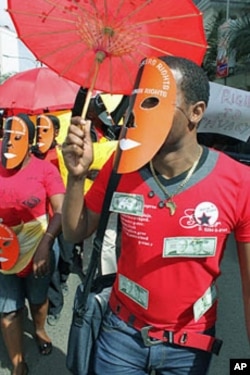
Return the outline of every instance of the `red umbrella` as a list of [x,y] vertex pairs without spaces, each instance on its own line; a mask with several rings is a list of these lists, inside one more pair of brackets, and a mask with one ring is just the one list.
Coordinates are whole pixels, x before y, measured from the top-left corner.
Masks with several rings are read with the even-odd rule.
[[94,0],[8,0],[8,9],[19,37],[40,61],[44,63],[61,75],[85,87],[90,87],[90,96],[92,88],[111,93],[130,94],[132,89],[139,63],[144,57],[166,55],[174,55],[188,58],[200,64],[205,53],[207,45],[204,31],[202,14],[191,0]]
[[5,113],[7,116],[16,114],[22,112],[31,115],[39,114],[45,112],[49,112],[70,109],[72,108],[79,88],[79,85],[60,76],[51,69],[44,67],[40,67],[18,73],[7,79],[4,83],[0,85],[0,108],[4,109]]

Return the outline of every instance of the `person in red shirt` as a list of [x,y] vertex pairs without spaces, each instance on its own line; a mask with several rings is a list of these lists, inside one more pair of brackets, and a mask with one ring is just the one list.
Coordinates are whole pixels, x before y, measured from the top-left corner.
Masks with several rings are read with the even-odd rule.
[[[68,292],[68,286],[67,281],[73,265],[73,260],[74,244],[65,241],[62,233],[60,233],[55,240],[53,250],[55,252],[56,262],[56,266],[52,276],[48,293],[49,303],[47,321],[48,324],[53,326],[57,324],[61,316],[61,312],[64,305],[64,297]],[[49,114],[44,114],[37,116],[36,123],[36,131],[35,144],[32,148],[33,154],[40,159],[48,161],[56,166],[56,167],[63,178],[64,169],[62,170],[63,165],[59,161],[59,154],[61,151],[61,146],[57,141],[57,137],[59,136],[61,124],[60,125],[60,120],[57,116]]]
[[218,354],[222,342],[215,337],[215,329],[218,303],[216,282],[220,272],[220,267],[229,234],[233,232],[236,239],[242,283],[246,328],[250,341],[250,171],[248,167],[239,163],[219,151],[200,146],[197,140],[197,128],[205,112],[209,98],[209,82],[203,70],[193,62],[181,57],[164,56],[159,58],[146,58],[141,63],[123,128],[120,136],[118,149],[102,169],[86,196],[82,197],[82,188],[93,158],[90,130],[90,123],[79,117],[73,118],[63,147],[64,160],[68,170],[68,182],[62,214],[63,233],[68,240],[78,241],[89,236],[97,228],[103,201],[112,169],[122,174],[111,203],[110,210],[121,215],[121,250],[116,277],[100,334],[96,344],[94,371],[96,375],[108,374],[148,374],[153,370],[159,375],[173,374],[178,375],[204,375],[208,373],[212,353]]
[[[0,170],[0,211],[2,235],[0,235],[1,244],[0,265],[0,301],[1,327],[4,341],[13,366],[12,375],[24,375],[28,373],[28,367],[25,361],[23,342],[22,316],[26,297],[29,303],[31,315],[34,323],[35,337],[41,355],[49,355],[52,350],[52,343],[46,332],[45,327],[48,305],[48,289],[54,265],[54,259],[51,251],[55,238],[61,230],[61,212],[65,189],[62,179],[57,169],[51,163],[39,160],[30,152],[35,133],[34,125],[27,115],[21,114],[17,116],[7,118],[5,123],[2,144]],[[52,215],[48,221],[48,200],[52,208]],[[8,233],[9,240],[6,242],[6,233]]]

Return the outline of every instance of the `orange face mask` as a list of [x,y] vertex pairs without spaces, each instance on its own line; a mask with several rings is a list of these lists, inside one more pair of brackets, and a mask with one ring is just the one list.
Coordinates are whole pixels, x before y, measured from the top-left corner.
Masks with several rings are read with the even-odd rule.
[[19,117],[14,116],[7,119],[5,124],[3,137],[2,144],[2,150],[1,161],[3,166],[7,169],[12,169],[18,167],[22,163],[24,159],[27,154],[29,146],[29,140],[28,129],[26,123]]
[[15,264],[18,258],[19,254],[19,245],[17,237],[14,231],[13,230],[2,223],[0,223],[0,269],[7,270],[11,269]]
[[132,94],[128,111],[123,128],[122,128],[118,146],[114,161],[114,169],[119,173],[127,173],[137,170],[150,161],[160,148],[166,139],[172,124],[175,109],[174,105],[176,97],[176,85],[175,80],[169,67],[162,60],[152,57],[143,60],[140,67]]
[[37,124],[36,129],[37,127],[36,140],[36,144],[39,150],[42,154],[46,153],[50,148],[53,142],[55,134],[54,127],[51,119],[45,115],[41,115],[37,117]]

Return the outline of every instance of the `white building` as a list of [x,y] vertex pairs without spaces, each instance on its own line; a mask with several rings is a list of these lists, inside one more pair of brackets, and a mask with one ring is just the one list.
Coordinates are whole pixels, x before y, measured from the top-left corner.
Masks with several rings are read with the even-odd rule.
[[1,82],[1,77],[13,74],[14,73],[33,68],[37,66],[36,61],[34,57],[31,53],[17,37],[13,23],[9,14],[6,10],[7,8],[7,0],[0,0],[0,80]]
[[36,67],[38,64],[35,59],[35,58],[27,48],[18,39],[16,33],[7,26],[0,26],[0,76],[7,75],[15,73]]
[[4,27],[0,26],[0,71],[1,75],[4,75],[9,73],[18,72],[19,70],[19,59],[11,58],[7,57],[10,56],[18,56],[18,41],[16,37],[16,34],[7,27]]

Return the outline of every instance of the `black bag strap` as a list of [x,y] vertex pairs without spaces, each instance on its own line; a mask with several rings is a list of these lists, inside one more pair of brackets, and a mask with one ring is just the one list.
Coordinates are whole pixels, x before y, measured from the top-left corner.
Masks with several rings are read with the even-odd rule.
[[112,171],[105,195],[98,227],[96,233],[93,243],[93,250],[91,256],[84,283],[84,288],[82,296],[81,304],[77,307],[77,313],[80,314],[84,311],[87,299],[91,289],[96,272],[101,256],[102,245],[105,232],[109,217],[110,212],[109,210],[112,197],[115,190],[119,182],[121,175],[112,170]]

